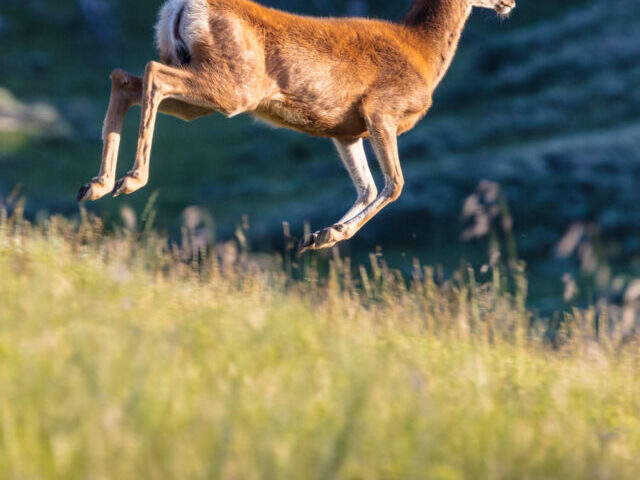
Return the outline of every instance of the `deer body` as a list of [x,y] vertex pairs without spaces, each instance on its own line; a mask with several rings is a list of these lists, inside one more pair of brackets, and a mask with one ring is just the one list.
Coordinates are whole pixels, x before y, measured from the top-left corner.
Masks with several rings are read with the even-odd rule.
[[[412,127],[426,112],[431,104],[432,93],[454,55],[460,34],[471,8],[456,1],[442,15],[453,20],[443,29],[444,36],[433,35],[433,30],[367,19],[324,19],[292,15],[244,0],[172,0],[165,5],[158,28],[158,44],[164,64],[180,65],[175,38],[176,24],[190,51],[191,63],[205,70],[210,68],[209,76],[217,80],[212,96],[226,100],[219,110],[229,116],[247,112],[268,122],[314,135],[330,137],[369,137],[363,117],[362,102],[369,96],[377,96],[402,121],[405,131]],[[202,28],[200,15],[207,5],[211,29]]]
[[[331,137],[356,187],[358,197],[352,209],[334,225],[303,239],[300,250],[326,248],[350,237],[382,208],[399,196],[403,183],[397,151],[396,137],[414,126],[430,109],[433,93],[453,59],[462,31],[474,4],[494,8],[501,14],[515,7],[514,0],[417,0],[402,24],[364,19],[329,19],[297,16],[262,6],[249,0],[168,0],[163,7],[156,29],[156,39],[162,63],[150,62],[142,79],[116,69],[112,75],[112,97],[105,121],[103,163],[99,176],[80,190],[79,200],[98,198],[113,190],[114,195],[133,192],[146,184],[155,117],[158,111],[189,120],[218,111],[228,116],[246,113],[270,123],[316,136]],[[115,168],[124,112],[135,103],[143,107],[135,168],[123,179],[115,183]],[[362,138],[370,138],[385,177],[385,187],[379,196],[368,166],[362,144]]]

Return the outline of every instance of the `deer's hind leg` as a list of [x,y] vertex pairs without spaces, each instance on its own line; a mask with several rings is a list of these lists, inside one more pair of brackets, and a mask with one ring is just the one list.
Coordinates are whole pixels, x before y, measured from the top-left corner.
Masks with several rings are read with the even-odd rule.
[[300,243],[299,252],[328,248],[341,241],[349,239],[383,208],[388,204],[394,201],[400,196],[404,183],[397,146],[397,124],[392,117],[379,114],[367,115],[366,121],[372,144],[385,179],[385,186],[377,197],[361,211],[350,219],[342,220],[331,226],[305,237]]
[[[125,115],[130,107],[141,104],[143,89],[143,79],[129,73],[117,69],[112,72],[111,77],[112,88],[110,101],[103,127],[103,147],[102,160],[99,175],[80,188],[77,197],[77,201],[96,200],[112,192],[114,187],[117,163],[122,127]],[[210,114],[213,110],[185,103],[175,99],[166,99],[160,106],[161,112],[189,121],[204,115]]]
[[[377,198],[377,189],[368,164],[362,139],[351,140],[333,139],[334,143],[342,161],[356,189],[357,194],[357,198],[354,204],[335,225],[339,225],[355,217]],[[299,246],[299,251],[301,252],[312,249],[325,248],[332,245],[321,246],[320,232],[317,232],[302,240]]]
[[359,213],[375,199],[377,195],[377,188],[368,165],[362,139],[352,140],[333,139],[334,143],[344,165],[356,189],[357,194],[357,198],[354,204],[337,223],[341,223],[350,219]]

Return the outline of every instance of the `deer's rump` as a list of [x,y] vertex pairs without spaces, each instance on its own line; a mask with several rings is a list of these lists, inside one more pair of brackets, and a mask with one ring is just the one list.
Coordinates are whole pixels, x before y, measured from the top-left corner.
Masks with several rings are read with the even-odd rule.
[[163,5],[160,11],[159,19],[156,25],[156,44],[163,62],[170,65],[185,65],[189,63],[193,54],[194,44],[209,36],[210,26],[210,3],[206,0],[167,0]]

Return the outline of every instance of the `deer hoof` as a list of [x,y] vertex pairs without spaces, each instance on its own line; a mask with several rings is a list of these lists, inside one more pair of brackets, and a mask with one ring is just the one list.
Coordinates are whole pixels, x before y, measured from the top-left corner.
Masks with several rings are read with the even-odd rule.
[[89,194],[91,190],[91,184],[89,183],[84,185],[83,185],[79,190],[76,198],[77,202],[82,202],[86,200],[91,199],[90,198]]
[[112,197],[116,197],[123,193],[123,189],[126,178],[121,178],[123,179],[120,179],[116,182],[112,192]]
[[335,226],[328,227],[322,230],[317,234],[316,247],[318,249],[329,248],[331,247],[343,239],[342,233],[343,227],[340,225],[333,225]]
[[315,246],[317,238],[317,233],[312,233],[314,234],[307,235],[300,240],[298,247],[298,254],[302,254],[306,251],[315,249]]
[[96,200],[104,196],[109,193],[112,189],[108,181],[96,177],[90,182],[82,186],[79,190],[76,198],[78,202],[83,202],[89,200]]
[[337,243],[349,237],[345,236],[346,229],[344,225],[334,225],[307,236],[300,242],[298,252],[302,253],[308,250],[316,250],[329,248],[333,246]]
[[140,174],[134,171],[129,173],[125,176],[117,181],[112,191],[113,198],[123,194],[130,194],[144,187],[147,183],[146,179],[142,178]]

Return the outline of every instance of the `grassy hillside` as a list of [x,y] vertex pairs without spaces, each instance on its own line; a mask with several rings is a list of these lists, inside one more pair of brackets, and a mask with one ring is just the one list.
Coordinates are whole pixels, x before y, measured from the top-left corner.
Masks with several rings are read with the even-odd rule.
[[365,269],[336,257],[325,281],[310,264],[297,265],[303,280],[294,280],[285,273],[290,263],[277,258],[254,256],[228,245],[208,254],[184,246],[171,248],[151,231],[102,235],[102,222],[88,215],[80,226],[55,217],[37,227],[3,214],[0,225],[0,478],[49,478],[394,479],[533,478],[556,479],[635,479],[640,468],[640,362],[637,332],[614,307],[568,314],[561,325],[531,316],[525,309],[526,279],[519,271],[506,278],[498,266],[484,274],[464,271],[443,284],[431,270],[417,266],[409,284],[377,258]]

